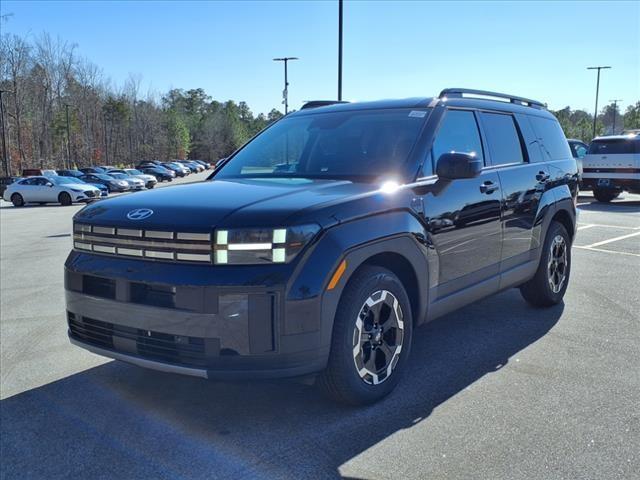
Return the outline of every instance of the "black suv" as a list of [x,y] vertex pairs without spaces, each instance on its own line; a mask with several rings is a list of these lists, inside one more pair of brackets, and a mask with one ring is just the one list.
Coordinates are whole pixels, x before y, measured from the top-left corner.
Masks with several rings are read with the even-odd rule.
[[537,101],[490,92],[447,88],[439,97],[306,107],[277,121],[223,162],[207,181],[116,198],[87,206],[74,216],[74,247],[65,264],[67,317],[71,342],[96,353],[150,368],[208,378],[266,378],[317,374],[321,386],[339,400],[355,405],[375,401],[391,391],[408,365],[414,327],[492,294],[516,286],[532,306],[547,307],[561,302],[569,281],[572,242],[575,231],[578,170],[558,121]]

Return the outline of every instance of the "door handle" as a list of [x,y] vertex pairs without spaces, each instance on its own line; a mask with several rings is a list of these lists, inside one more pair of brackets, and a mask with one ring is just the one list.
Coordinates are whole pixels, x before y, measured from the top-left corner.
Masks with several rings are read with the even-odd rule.
[[480,191],[481,193],[490,194],[498,190],[499,190],[499,186],[493,182],[491,181],[485,181],[484,183],[480,185]]
[[540,171],[536,176],[536,180],[539,182],[543,182],[548,180],[550,178],[550,174],[547,173],[543,171]]

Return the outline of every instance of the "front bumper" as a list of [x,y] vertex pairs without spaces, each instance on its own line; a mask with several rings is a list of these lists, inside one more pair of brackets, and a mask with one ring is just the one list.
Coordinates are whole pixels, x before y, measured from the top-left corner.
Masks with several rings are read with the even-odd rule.
[[[220,280],[210,265],[174,265],[164,263],[114,259],[92,255],[72,253],[65,269],[68,334],[72,343],[98,354],[153,369],[209,378],[223,379],[272,378],[299,376],[321,371],[326,365],[330,345],[322,345],[320,330],[320,310],[318,301],[286,301],[284,283],[268,285],[219,285]],[[131,274],[131,266],[136,264],[139,269]],[[103,265],[99,274],[92,267]],[[228,280],[232,284],[234,275],[230,273]]]

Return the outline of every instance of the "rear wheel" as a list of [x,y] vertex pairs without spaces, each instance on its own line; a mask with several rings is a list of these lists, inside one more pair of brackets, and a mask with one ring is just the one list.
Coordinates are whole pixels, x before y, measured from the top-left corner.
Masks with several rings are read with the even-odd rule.
[[334,399],[343,403],[358,405],[373,403],[391,392],[400,379],[409,357],[412,335],[412,318],[409,300],[403,285],[393,273],[381,267],[365,266],[357,271],[347,285],[341,297],[335,319],[330,356],[326,370],[321,374],[319,386]]
[[17,193],[13,193],[15,194],[12,194],[11,199],[12,202],[15,207],[22,207],[24,204],[24,200],[21,194]]
[[593,194],[597,201],[607,203],[613,200],[619,196],[621,192],[616,190],[610,189],[594,189]]
[[564,226],[558,222],[553,221],[550,226],[545,240],[539,266],[534,277],[520,287],[521,294],[528,303],[536,307],[550,307],[561,302],[568,285],[571,267],[571,240]]
[[68,206],[72,204],[72,199],[68,192],[61,192],[59,195],[58,199],[60,204],[64,206]]

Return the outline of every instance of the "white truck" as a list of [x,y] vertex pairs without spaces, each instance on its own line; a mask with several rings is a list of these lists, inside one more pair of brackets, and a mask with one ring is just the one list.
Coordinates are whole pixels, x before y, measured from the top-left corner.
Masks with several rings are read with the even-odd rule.
[[626,135],[603,136],[594,138],[589,146],[588,154],[583,158],[583,171],[581,188],[585,190],[592,190],[595,198],[601,202],[609,202],[619,196],[622,191],[627,191],[631,193],[640,193],[640,134],[633,133]]

